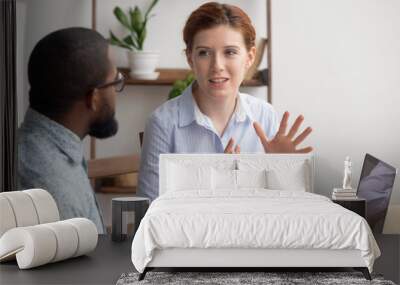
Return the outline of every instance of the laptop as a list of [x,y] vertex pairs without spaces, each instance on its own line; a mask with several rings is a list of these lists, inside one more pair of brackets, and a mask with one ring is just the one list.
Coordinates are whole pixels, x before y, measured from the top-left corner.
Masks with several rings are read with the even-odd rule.
[[357,190],[357,196],[366,200],[366,219],[374,233],[383,233],[384,223],[388,208],[396,174],[397,173],[396,168],[378,159],[367,153],[365,157]]

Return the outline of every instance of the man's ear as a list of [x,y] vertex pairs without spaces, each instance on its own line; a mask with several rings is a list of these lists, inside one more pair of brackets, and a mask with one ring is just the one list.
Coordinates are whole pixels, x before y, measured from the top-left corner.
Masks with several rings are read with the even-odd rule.
[[252,65],[254,63],[256,52],[256,47],[252,46],[248,52],[248,56],[246,64],[246,68],[249,69]]
[[88,109],[94,112],[98,109],[100,101],[99,90],[96,88],[95,87],[86,97],[86,105]]

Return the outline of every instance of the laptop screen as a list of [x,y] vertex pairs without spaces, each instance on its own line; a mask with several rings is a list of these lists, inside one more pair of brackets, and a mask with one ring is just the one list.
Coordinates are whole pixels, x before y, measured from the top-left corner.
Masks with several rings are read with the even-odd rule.
[[396,169],[393,167],[369,154],[366,154],[364,161],[359,183],[357,190],[357,197],[366,199],[366,219],[373,231],[378,233],[382,233],[385,219],[396,174]]

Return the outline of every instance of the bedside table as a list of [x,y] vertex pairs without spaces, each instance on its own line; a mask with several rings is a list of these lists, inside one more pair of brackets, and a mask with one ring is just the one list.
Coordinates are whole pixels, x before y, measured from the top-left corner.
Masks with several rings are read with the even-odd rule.
[[356,199],[348,200],[332,199],[333,202],[338,204],[347,209],[356,213],[361,216],[361,217],[366,218],[366,200],[361,198],[354,198]]
[[123,217],[122,219],[123,212],[135,212],[135,224],[133,233],[133,237],[136,232],[140,223],[146,212],[150,204],[150,200],[148,198],[135,196],[131,196],[129,197],[124,197],[112,198],[112,241],[122,241],[126,239],[128,234],[122,234],[123,222]]

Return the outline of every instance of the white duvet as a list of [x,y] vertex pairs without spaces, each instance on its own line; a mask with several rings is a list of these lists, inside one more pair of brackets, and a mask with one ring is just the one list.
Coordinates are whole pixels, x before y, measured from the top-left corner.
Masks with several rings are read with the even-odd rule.
[[222,191],[210,193],[195,191],[186,191],[166,193],[154,201],[141,222],[132,244],[132,261],[136,269],[141,273],[152,258],[155,249],[175,248],[259,248],[344,249],[359,249],[367,267],[372,271],[374,260],[380,255],[380,251],[366,221],[358,215],[334,203],[324,196],[304,192],[257,189],[242,190],[238,191]]

